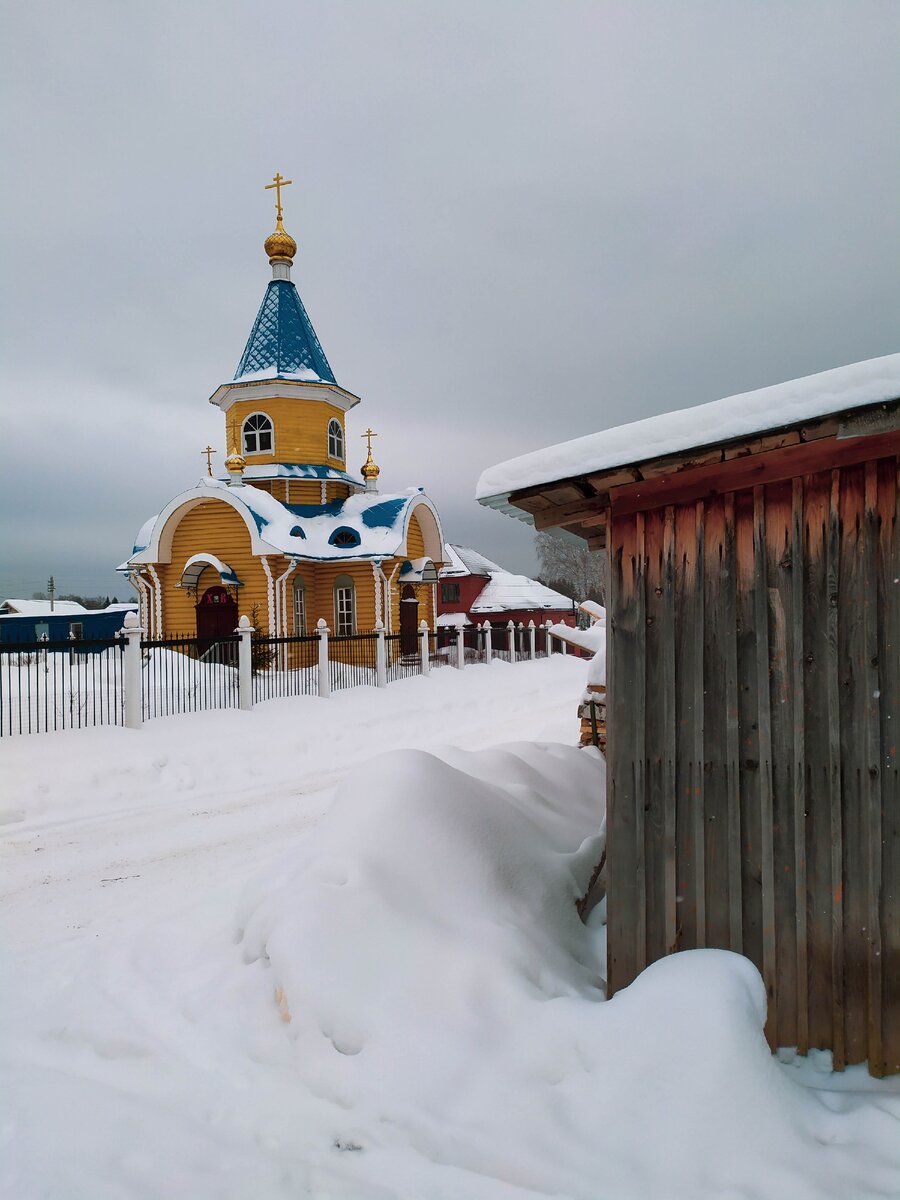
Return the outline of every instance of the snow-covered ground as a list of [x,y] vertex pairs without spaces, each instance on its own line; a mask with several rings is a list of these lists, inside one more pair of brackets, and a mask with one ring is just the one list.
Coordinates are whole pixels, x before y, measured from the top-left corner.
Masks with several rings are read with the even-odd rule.
[[593,1200],[864,1197],[900,1195],[900,1094],[857,1070],[835,1077],[775,1062],[762,1039],[764,997],[756,969],[738,956],[709,951],[680,955],[656,965],[610,1003],[604,1003],[602,907],[585,928],[574,913],[600,848],[605,780],[600,757],[573,747],[585,663],[556,655],[549,660],[446,670],[372,689],[154,721],[138,732],[111,728],[7,739],[0,747],[2,778],[2,1047],[0,1051],[0,1194],[19,1200],[145,1198],[504,1200],[557,1196]]

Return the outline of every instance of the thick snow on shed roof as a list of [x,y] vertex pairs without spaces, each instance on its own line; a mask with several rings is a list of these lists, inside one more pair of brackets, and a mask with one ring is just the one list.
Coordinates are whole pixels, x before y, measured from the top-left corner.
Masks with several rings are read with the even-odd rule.
[[778,429],[838,412],[900,398],[900,353],[828,370],[818,374],[645,419],[558,444],[503,462],[484,471],[476,488],[476,499],[490,506],[502,508],[507,497],[514,491],[584,474],[639,463],[661,456]]
[[489,581],[470,608],[471,613],[538,609],[557,610],[572,610],[573,600],[528,577],[517,575],[499,569],[491,573]]

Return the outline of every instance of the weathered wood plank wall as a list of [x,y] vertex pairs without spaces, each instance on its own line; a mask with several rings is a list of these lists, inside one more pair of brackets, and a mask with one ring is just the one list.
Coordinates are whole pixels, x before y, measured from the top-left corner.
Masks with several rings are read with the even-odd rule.
[[633,502],[609,517],[611,572],[610,620],[608,856],[610,994],[627,985],[646,964],[673,950],[715,945],[747,954],[761,970],[769,1000],[767,1035],[772,1045],[830,1048],[836,1067],[867,1060],[874,1074],[900,1072],[900,532],[896,443],[873,438],[868,462],[838,442],[837,466],[726,490],[726,476],[709,495],[671,504],[662,493],[636,512]]

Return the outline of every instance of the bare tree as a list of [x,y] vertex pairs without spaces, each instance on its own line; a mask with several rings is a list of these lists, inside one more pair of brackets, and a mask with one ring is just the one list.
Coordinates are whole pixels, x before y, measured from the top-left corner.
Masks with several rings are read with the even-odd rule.
[[591,599],[605,605],[606,601],[609,567],[606,551],[591,551],[582,539],[572,540],[551,532],[538,532],[535,536],[535,547],[540,566],[539,579],[545,584],[573,597],[577,601]]

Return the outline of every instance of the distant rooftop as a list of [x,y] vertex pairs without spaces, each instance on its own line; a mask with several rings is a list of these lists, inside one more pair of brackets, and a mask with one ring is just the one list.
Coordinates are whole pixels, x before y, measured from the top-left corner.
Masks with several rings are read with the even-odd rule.
[[[0,615],[18,615],[38,617],[51,615],[51,601],[44,600],[6,599],[0,606]],[[61,615],[83,614],[89,611],[76,601],[57,600],[53,602],[52,615]]]

